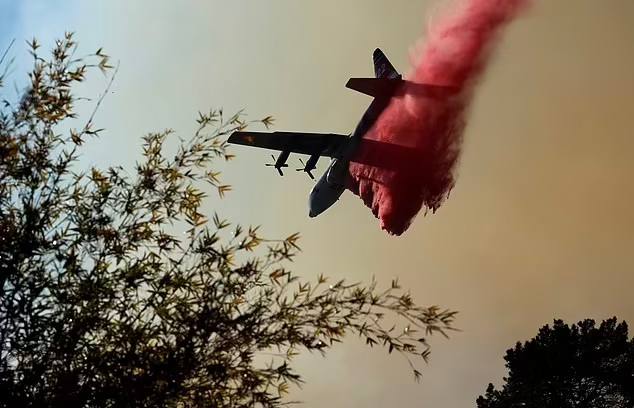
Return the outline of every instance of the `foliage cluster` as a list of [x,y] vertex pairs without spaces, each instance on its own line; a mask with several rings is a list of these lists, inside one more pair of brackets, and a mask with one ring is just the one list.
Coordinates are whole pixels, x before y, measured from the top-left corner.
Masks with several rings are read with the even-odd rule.
[[[331,282],[323,276],[305,282],[287,268],[299,249],[297,233],[282,240],[265,240],[258,227],[243,227],[203,211],[203,203],[209,202],[204,188],[205,182],[222,195],[229,190],[212,166],[216,160],[230,160],[225,136],[250,124],[239,114],[226,118],[220,109],[199,115],[197,130],[191,139],[181,142],[174,156],[168,155],[164,146],[172,131],[152,133],[143,138],[143,157],[132,172],[119,167],[79,169],[81,146],[102,131],[94,126],[94,113],[80,129],[60,130],[74,115],[77,99],[71,90],[94,68],[112,76],[107,56],[100,50],[82,58],[74,57],[77,46],[71,33],[56,43],[50,57],[43,58],[35,40],[30,45],[34,63],[27,88],[17,104],[5,100],[0,115],[0,397],[0,406],[70,406],[198,406],[203,407],[278,406],[285,403],[289,385],[301,383],[302,377],[292,368],[293,356],[304,350],[324,352],[351,333],[361,336],[369,346],[379,345],[408,357],[428,358],[428,336],[451,330],[455,312],[417,305],[395,280],[387,290],[378,290],[375,281],[367,285]],[[385,321],[399,320],[401,325],[387,328]],[[270,117],[258,122],[270,124]]]
[[541,328],[537,336],[523,344],[518,342],[515,347],[507,351],[505,358],[509,373],[501,390],[497,390],[490,383],[484,396],[478,397],[477,404],[478,408],[509,408],[514,407],[537,408],[630,408],[634,406],[634,339],[628,339],[628,327],[625,322],[619,323],[615,317],[602,322],[597,328],[594,320],[586,319],[570,326],[559,320],[555,320],[552,327],[547,325]]

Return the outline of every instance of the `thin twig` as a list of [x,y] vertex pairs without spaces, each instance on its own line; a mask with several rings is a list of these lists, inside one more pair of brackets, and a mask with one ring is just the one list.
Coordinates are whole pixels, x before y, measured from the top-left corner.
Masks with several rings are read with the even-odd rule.
[[8,53],[12,47],[15,42],[15,38],[13,39],[12,39],[9,45],[5,50],[0,58],[0,64],[2,64]]
[[118,61],[114,71],[108,83],[104,92],[100,96],[89,118],[84,127],[84,130],[89,129],[98,110],[101,104],[105,98],[109,91],[111,87],[118,72],[120,64],[120,61]]

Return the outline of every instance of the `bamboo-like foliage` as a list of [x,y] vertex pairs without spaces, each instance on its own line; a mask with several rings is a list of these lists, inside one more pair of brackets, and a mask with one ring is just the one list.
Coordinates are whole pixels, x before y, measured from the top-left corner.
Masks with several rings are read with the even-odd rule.
[[[266,240],[257,227],[243,227],[202,211],[206,182],[222,196],[230,189],[213,169],[214,161],[230,159],[225,136],[250,124],[239,114],[226,118],[220,109],[198,115],[198,129],[189,141],[181,141],[174,157],[166,155],[164,145],[173,132],[151,133],[143,138],[143,158],[130,173],[121,167],[78,169],[81,146],[102,130],[94,128],[94,113],[81,128],[64,132],[58,131],[73,115],[76,98],[71,90],[93,68],[112,76],[111,67],[103,51],[75,59],[76,42],[70,33],[54,45],[51,57],[42,58],[37,41],[29,43],[34,62],[27,89],[18,103],[4,102],[0,119],[0,406],[77,406],[274,407],[286,404],[289,386],[303,381],[292,365],[293,357],[304,350],[325,352],[348,333],[363,337],[369,346],[378,345],[406,356],[417,378],[421,375],[412,363],[415,356],[426,360],[430,352],[426,337],[451,330],[455,312],[417,305],[395,280],[387,290],[379,291],[375,282],[365,285],[330,281],[321,275],[314,281],[302,281],[287,268],[299,249],[297,233],[282,240]],[[386,321],[401,321],[401,326],[385,330]],[[258,121],[269,127],[271,117]]]

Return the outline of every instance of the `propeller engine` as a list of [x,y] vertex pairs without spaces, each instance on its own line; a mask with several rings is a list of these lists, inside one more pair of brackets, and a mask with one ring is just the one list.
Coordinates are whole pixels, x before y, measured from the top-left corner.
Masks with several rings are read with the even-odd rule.
[[273,158],[274,163],[270,163],[266,164],[265,165],[269,167],[273,167],[277,170],[281,177],[282,176],[283,176],[282,168],[287,167],[288,167],[288,163],[287,165],[286,162],[290,154],[290,151],[282,151],[278,157],[277,160],[274,155],[270,156]]
[[315,178],[313,174],[312,175],[312,171],[316,169],[316,164],[318,161],[320,157],[320,156],[316,154],[310,156],[309,160],[308,160],[305,164],[301,158],[299,160],[303,167],[301,168],[296,169],[296,171],[302,171],[308,174],[309,177],[314,180]]

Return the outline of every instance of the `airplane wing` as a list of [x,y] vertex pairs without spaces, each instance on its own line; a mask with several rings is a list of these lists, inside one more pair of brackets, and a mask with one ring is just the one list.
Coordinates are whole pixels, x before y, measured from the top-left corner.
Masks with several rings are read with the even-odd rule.
[[259,132],[239,131],[233,133],[226,142],[233,144],[237,144],[287,152],[311,155],[334,157],[343,145],[347,144],[349,139],[348,135],[334,134],[310,133],[288,132]]

